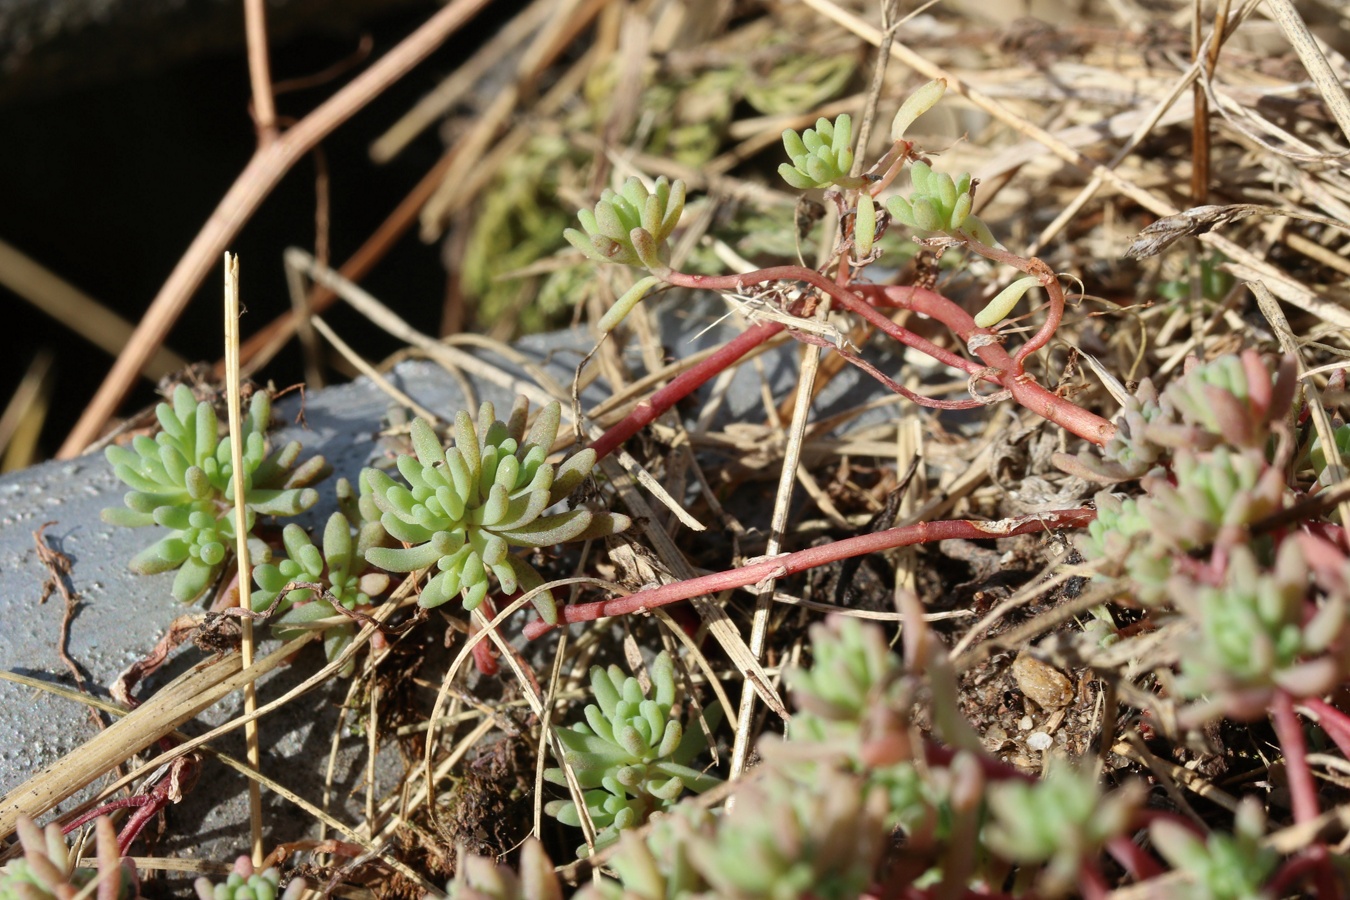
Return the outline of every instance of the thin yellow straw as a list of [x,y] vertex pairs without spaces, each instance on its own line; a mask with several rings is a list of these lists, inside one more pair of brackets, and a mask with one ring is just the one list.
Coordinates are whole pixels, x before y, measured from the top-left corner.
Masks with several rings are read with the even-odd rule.
[[[238,606],[247,607],[251,583],[251,568],[248,547],[248,529],[242,445],[242,424],[239,369],[239,272],[238,257],[227,251],[224,256],[225,268],[225,352],[228,410],[235,503],[236,549],[238,564]],[[261,813],[261,795],[259,782],[250,779],[248,783],[253,863],[260,867],[264,858]],[[257,720],[251,720],[245,726],[247,762],[256,770],[260,772],[260,752]],[[253,664],[254,652],[253,621],[247,617],[242,617],[242,641],[241,650],[244,669]],[[245,715],[251,715],[256,707],[256,691],[252,681],[243,686]]]

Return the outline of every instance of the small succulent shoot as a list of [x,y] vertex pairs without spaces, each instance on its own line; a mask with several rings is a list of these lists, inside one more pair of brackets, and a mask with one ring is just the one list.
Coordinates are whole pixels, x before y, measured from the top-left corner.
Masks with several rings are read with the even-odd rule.
[[[365,523],[353,544],[350,522],[342,512],[334,512],[327,521],[322,538],[322,551],[315,547],[306,531],[298,525],[288,524],[282,534],[287,557],[254,567],[253,574],[259,589],[251,595],[253,611],[273,610],[272,624],[279,638],[285,640],[295,637],[310,623],[335,616],[334,602],[349,610],[366,609],[389,588],[390,578],[384,572],[368,571],[364,553],[381,542],[385,534],[379,523]],[[324,647],[327,658],[332,661],[352,642],[357,630],[355,623],[345,619],[340,624],[330,625],[324,632]],[[316,596],[314,589],[300,588],[282,593],[286,585],[295,581],[321,584],[325,592]],[[345,677],[354,671],[355,662],[351,659],[340,673]]]
[[863,190],[858,196],[854,227],[853,242],[859,259],[864,260],[870,257],[873,251],[877,229],[877,220],[875,204],[870,194]]
[[[544,584],[543,576],[510,548],[537,548],[612,534],[624,530],[631,521],[621,514],[577,508],[546,515],[544,511],[568,496],[591,472],[596,458],[594,450],[584,449],[556,466],[546,461],[560,425],[561,409],[556,401],[543,408],[527,435],[528,401],[519,397],[506,423],[497,420],[491,403],[481,404],[476,425],[467,412],[458,412],[453,425],[454,445],[446,449],[430,424],[417,418],[410,428],[415,455],[400,454],[395,464],[407,485],[376,469],[364,469],[361,479],[388,535],[405,544],[404,548],[370,547],[364,552],[368,563],[390,572],[410,572],[432,566],[436,570],[423,589],[418,603],[427,609],[440,606],[459,594],[466,610],[476,609],[487,595],[492,579],[505,594],[529,591]],[[551,625],[557,622],[556,602],[550,591],[541,591],[531,599],[540,616]]]
[[1028,276],[1014,281],[999,292],[974,318],[975,324],[982,328],[991,328],[1007,317],[1030,289],[1041,285],[1037,277]]
[[297,900],[306,887],[303,878],[293,878],[284,891],[280,890],[281,871],[273,867],[258,873],[249,857],[241,855],[237,859],[225,881],[215,885],[207,877],[199,877],[194,883],[194,889],[199,900],[277,900],[278,896],[283,900]]
[[[704,734],[697,724],[685,729],[671,714],[676,694],[673,663],[667,652],[660,653],[649,668],[654,696],[648,697],[636,677],[626,677],[618,666],[591,668],[591,689],[596,702],[584,707],[585,722],[557,730],[567,762],[575,774],[597,833],[597,848],[613,843],[621,830],[642,825],[651,812],[667,809],[688,789],[698,794],[722,782],[688,765],[704,746]],[[565,824],[579,826],[582,818],[571,800],[551,802],[545,809]],[[549,768],[544,775],[551,783],[566,785],[565,772],[560,768]],[[710,728],[720,720],[720,707],[713,707],[706,716]]]
[[706,896],[745,898],[853,898],[865,895],[887,841],[885,793],[879,788],[869,787],[862,778],[825,767],[807,784],[772,773],[738,793],[735,814],[721,823],[714,835],[697,835],[689,847],[690,859],[713,888]]
[[991,819],[983,834],[986,845],[1003,858],[1024,865],[1045,864],[1038,886],[1040,896],[1064,896],[1075,886],[1081,861],[1096,856],[1110,839],[1125,832],[1146,794],[1143,785],[1132,781],[1104,796],[1093,771],[1064,766],[1053,767],[1045,778],[1033,784],[1013,779],[992,784],[986,793]]
[[927,83],[912,93],[901,106],[893,120],[891,128],[891,139],[895,142],[903,141],[909,126],[920,116],[933,108],[943,95],[946,87],[946,79],[937,79]]
[[123,859],[118,848],[115,828],[109,818],[101,815],[95,822],[97,869],[76,868],[77,855],[67,846],[59,825],[53,823],[41,830],[31,818],[22,815],[14,824],[24,855],[0,867],[0,900],[74,900],[93,896],[100,900],[139,900],[140,884],[135,867]]
[[663,176],[658,178],[650,191],[638,177],[629,177],[619,194],[606,188],[592,211],[583,209],[577,215],[585,233],[569,228],[563,233],[567,241],[593,261],[644,267],[656,272],[668,270],[663,257],[664,244],[677,226],[685,204],[686,186],[680,179],[670,182]]
[[[218,419],[210,403],[197,401],[189,388],[180,384],[174,391],[172,404],[162,402],[155,410],[161,429],[154,437],[136,436],[130,448],[113,445],[104,451],[118,478],[132,489],[124,497],[125,507],[104,509],[102,519],[109,524],[131,527],[158,525],[172,529],[172,533],[136,555],[129,564],[134,572],[149,574],[179,569],[172,595],[187,603],[199,597],[218,575],[235,540],[233,472],[229,436],[220,437]],[[318,501],[318,493],[309,486],[332,471],[320,455],[297,465],[301,445],[294,441],[271,453],[265,436],[272,410],[267,392],[258,390],[252,397],[243,435],[247,519],[251,531],[256,515],[289,516],[305,511]],[[259,543],[257,551],[265,560],[266,548]]]
[[815,740],[857,733],[871,708],[879,702],[901,672],[900,661],[890,651],[880,630],[866,627],[853,618],[839,616],[811,626],[812,661],[810,668],[792,668],[784,675],[799,712],[793,718],[793,736],[803,729]]
[[1296,389],[1296,365],[1292,357],[1284,357],[1273,377],[1258,353],[1248,350],[1239,355],[1224,355],[1209,362],[1189,367],[1185,374],[1168,385],[1161,395],[1162,406],[1171,411],[1177,422],[1153,424],[1149,435],[1156,441],[1170,446],[1206,449],[1220,442],[1247,449],[1264,450],[1269,437],[1271,423],[1280,420],[1290,409]]
[[1257,451],[1233,451],[1224,445],[1204,454],[1183,450],[1176,453],[1170,478],[1160,474],[1148,474],[1141,482],[1150,495],[1140,501],[1139,507],[1159,538],[1169,541],[1177,549],[1189,551],[1211,543],[1221,536],[1240,537],[1238,531],[1278,511],[1282,506],[1286,489],[1282,472],[1268,464]]
[[1232,549],[1223,585],[1214,587],[1179,584],[1173,594],[1179,608],[1198,625],[1199,639],[1183,659],[1179,690],[1189,697],[1205,696],[1225,714],[1244,721],[1266,716],[1271,694],[1277,687],[1296,697],[1319,696],[1332,689],[1347,669],[1347,651],[1341,646],[1349,620],[1344,592],[1336,592],[1313,611],[1304,605],[1308,587],[1308,567],[1296,541],[1286,541],[1280,546],[1273,571],[1263,572],[1250,548],[1241,545]]
[[1203,840],[1186,827],[1168,819],[1157,818],[1150,825],[1149,831],[1153,846],[1176,871],[1184,874],[1186,880],[1169,888],[1169,895],[1180,900],[1269,900],[1275,895],[1264,887],[1274,874],[1279,864],[1279,855],[1273,848],[1262,846],[1265,828],[1264,815],[1259,800],[1247,796],[1238,805],[1232,834],[1214,830]]
[[958,240],[974,239],[983,244],[996,247],[996,242],[986,225],[971,212],[974,196],[971,192],[972,179],[969,173],[964,173],[956,179],[945,173],[935,172],[923,160],[915,160],[910,167],[913,191],[910,197],[892,196],[887,202],[887,208],[893,218],[908,227],[927,232],[945,233]]
[[851,116],[842,113],[833,123],[823,117],[818,120],[814,129],[809,128],[800,134],[791,129],[785,130],[782,136],[784,147],[792,162],[781,164],[778,170],[781,177],[793,188],[803,190],[835,186],[847,189],[857,188],[866,184],[865,180],[849,176],[855,157],[850,146],[852,135]]
[[551,861],[538,840],[530,836],[525,842],[521,850],[519,874],[499,865],[492,858],[468,854],[461,857],[454,879],[447,887],[449,900],[563,900],[562,887]]

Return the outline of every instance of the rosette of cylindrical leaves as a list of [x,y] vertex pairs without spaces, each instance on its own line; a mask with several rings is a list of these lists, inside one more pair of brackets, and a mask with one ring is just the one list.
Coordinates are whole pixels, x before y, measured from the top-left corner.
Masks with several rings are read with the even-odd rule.
[[[463,410],[455,417],[453,446],[446,448],[429,423],[417,418],[410,428],[415,455],[401,454],[395,462],[404,484],[376,469],[364,469],[362,478],[385,531],[405,548],[371,547],[364,552],[368,563],[390,572],[408,572],[431,567],[435,570],[418,599],[423,608],[438,607],[459,594],[467,611],[481,605],[494,579],[503,593],[527,592],[544,584],[542,576],[510,548],[535,548],[612,534],[627,528],[630,519],[618,513],[596,512],[581,507],[545,515],[545,510],[567,497],[589,474],[597,459],[593,450],[583,449],[556,466],[546,461],[560,424],[560,405],[554,402],[542,409],[527,435],[528,402],[519,397],[506,423],[497,420],[492,403],[481,404],[477,424]],[[550,591],[539,591],[531,600],[545,622],[557,623],[556,601]]]
[[972,179],[969,173],[964,173],[955,179],[946,173],[936,172],[922,160],[915,160],[910,167],[912,193],[908,199],[897,195],[887,199],[887,209],[895,220],[908,227],[927,232],[944,233],[961,240],[970,237],[983,244],[993,246],[997,244],[986,224],[971,212],[974,196],[971,191]]
[[[315,547],[308,533],[298,525],[288,524],[282,533],[286,556],[253,568],[254,579],[259,588],[250,595],[253,611],[272,610],[271,624],[280,639],[287,640],[298,635],[310,623],[336,616],[334,603],[348,610],[366,610],[374,604],[374,599],[388,590],[390,579],[385,572],[369,571],[363,553],[381,542],[385,534],[379,523],[366,523],[353,541],[351,524],[342,512],[334,512],[327,521],[322,538],[322,549]],[[349,618],[330,625],[324,630],[324,650],[329,661],[336,659],[355,637],[357,626]],[[317,593],[310,588],[283,589],[292,582],[319,583],[323,592]],[[354,671],[354,660],[349,660],[340,673],[345,677]]]
[[1077,539],[1076,546],[1087,562],[1107,560],[1111,566],[1102,573],[1110,577],[1126,575],[1137,600],[1147,604],[1158,603],[1165,599],[1167,582],[1173,571],[1171,551],[1162,542],[1154,540],[1153,526],[1140,508],[1147,501],[1119,496],[1103,491],[1094,497],[1097,516]]
[[[132,489],[124,496],[125,507],[103,509],[102,519],[112,525],[139,527],[158,524],[174,532],[135,556],[129,564],[132,570],[145,575],[181,568],[172,592],[185,603],[198,597],[216,577],[234,543],[233,507],[234,503],[233,469],[229,436],[220,437],[218,419],[210,403],[196,400],[189,388],[180,384],[174,391],[172,404],[162,403],[155,409],[160,428],[154,437],[136,436],[130,448],[113,445],[104,451],[118,478]],[[251,530],[255,515],[290,516],[308,509],[318,501],[318,492],[308,486],[327,475],[331,469],[320,455],[298,464],[301,445],[293,441],[270,453],[266,435],[271,413],[270,398],[264,390],[254,393],[243,427],[242,442],[246,507]]]
[[1085,859],[1096,858],[1109,839],[1125,833],[1146,795],[1144,786],[1133,781],[1104,794],[1093,770],[1062,766],[1053,768],[1044,779],[1034,782],[1011,779],[989,785],[986,795],[991,818],[982,835],[985,845],[1003,859],[1022,865],[1045,865],[1037,884],[1039,896],[1065,896],[1076,883],[1080,865]]
[[1142,479],[1149,496],[1139,501],[1139,509],[1154,530],[1155,535],[1180,550],[1196,549],[1212,543],[1222,534],[1232,534],[1272,514],[1281,508],[1286,488],[1283,472],[1268,464],[1259,451],[1232,451],[1222,445],[1207,454],[1180,449],[1175,455],[1170,479],[1161,474],[1152,474]]
[[697,837],[714,837],[717,829],[717,818],[706,809],[689,802],[677,804],[665,814],[655,817],[645,835],[640,837],[634,830],[620,834],[617,847],[606,861],[606,867],[618,877],[616,882],[602,877],[576,893],[575,900],[680,900],[703,895],[710,885],[691,861],[689,849]]
[[900,661],[890,650],[880,629],[866,627],[855,618],[835,615],[826,623],[814,623],[810,629],[812,653],[810,668],[790,668],[785,677],[798,711],[793,717],[790,737],[820,740],[856,735],[872,709],[887,700],[885,692],[893,686],[901,671]]
[[618,193],[606,188],[592,210],[582,209],[577,215],[584,232],[569,228],[563,233],[566,240],[593,261],[644,267],[658,271],[667,268],[662,253],[666,241],[677,226],[684,207],[686,188],[682,180],[669,181],[663,176],[658,178],[650,191],[640,178],[630,177]]
[[823,767],[808,785],[770,772],[762,780],[739,791],[734,812],[720,820],[714,835],[695,835],[687,849],[693,865],[712,887],[709,896],[736,900],[794,900],[808,896],[822,900],[856,900],[874,880],[876,867],[889,838],[885,792],[858,776]]
[[782,137],[784,148],[792,162],[781,164],[778,170],[781,177],[794,188],[801,190],[830,187],[855,188],[866,184],[862,179],[850,176],[854,155],[850,145],[852,136],[851,116],[842,113],[833,123],[823,117],[818,120],[814,129],[808,128],[800,134],[792,129],[784,130]]
[[1149,831],[1153,846],[1184,879],[1169,884],[1166,895],[1177,900],[1269,900],[1275,895],[1264,887],[1274,874],[1279,863],[1279,855],[1273,848],[1262,846],[1264,835],[1264,814],[1258,800],[1248,797],[1239,802],[1232,834],[1215,829],[1203,840],[1189,828],[1169,819],[1157,818],[1150,824]]
[[563,900],[562,887],[551,861],[538,840],[529,837],[522,847],[518,874],[488,857],[467,854],[461,858],[454,878],[446,888],[450,900]]
[[1107,484],[1138,478],[1163,462],[1168,449],[1149,437],[1149,429],[1153,422],[1168,422],[1170,413],[1161,406],[1159,395],[1151,380],[1144,378],[1114,420],[1116,431],[1103,447],[1086,449],[1075,456],[1055,454],[1055,464],[1065,471],[1091,481]]
[[1318,696],[1332,689],[1346,671],[1350,647],[1346,647],[1347,601],[1342,592],[1331,592],[1317,605],[1308,604],[1309,568],[1296,541],[1287,539],[1280,547],[1272,570],[1263,571],[1251,549],[1240,545],[1231,550],[1222,586],[1205,586],[1179,581],[1172,592],[1177,607],[1196,625],[1197,638],[1187,642],[1177,686],[1184,696],[1208,698],[1207,706],[1232,717],[1247,720],[1266,716],[1271,695],[1278,687],[1295,697]]
[[1177,423],[1169,427],[1161,422],[1152,424],[1148,430],[1153,440],[1175,446],[1203,449],[1221,443],[1242,448],[1263,450],[1269,440],[1272,423],[1283,418],[1291,407],[1296,389],[1296,363],[1292,357],[1283,357],[1274,378],[1257,352],[1249,350],[1239,355],[1224,355],[1206,363],[1194,365],[1165,388],[1161,399],[1164,407],[1174,412]]
[[274,866],[258,873],[249,857],[241,855],[236,860],[225,881],[214,885],[209,878],[201,877],[194,882],[194,889],[199,900],[278,900],[296,900],[306,888],[303,878],[293,878],[284,891],[280,889],[281,872]]
[[[688,765],[704,747],[704,733],[696,721],[685,727],[671,714],[676,695],[674,665],[668,653],[660,653],[649,668],[653,695],[648,697],[637,677],[625,676],[618,666],[591,668],[591,689],[596,702],[584,707],[585,721],[556,731],[564,750],[564,760],[575,775],[597,834],[596,845],[602,848],[617,839],[619,831],[641,825],[653,811],[669,808],[688,789],[698,794],[722,782]],[[582,817],[571,800],[550,802],[546,810],[565,824],[580,826]],[[563,768],[549,768],[544,775],[551,783],[567,785]],[[710,728],[720,720],[720,707],[713,707],[704,718]]]
[[108,817],[99,817],[95,823],[97,869],[75,867],[77,856],[67,845],[59,826],[54,823],[41,830],[28,816],[21,816],[14,825],[24,854],[0,868],[0,900],[75,900],[84,896],[101,900],[133,900],[140,897],[140,883],[134,866],[123,860],[118,848],[115,828]]

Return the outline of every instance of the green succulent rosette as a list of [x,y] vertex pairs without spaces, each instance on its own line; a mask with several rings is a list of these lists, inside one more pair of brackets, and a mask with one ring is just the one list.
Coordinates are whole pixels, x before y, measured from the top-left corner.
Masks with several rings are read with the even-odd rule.
[[[561,409],[556,402],[546,405],[526,434],[527,402],[519,397],[507,422],[497,421],[492,403],[483,403],[476,423],[462,410],[454,419],[452,447],[445,447],[429,423],[417,418],[410,429],[415,455],[400,455],[395,462],[403,483],[374,468],[362,472],[363,489],[379,514],[380,525],[404,548],[372,547],[364,551],[367,562],[389,572],[409,572],[430,567],[435,570],[418,599],[423,608],[438,607],[459,594],[466,611],[481,605],[494,579],[503,593],[527,592],[544,584],[542,576],[511,548],[537,548],[616,533],[630,525],[627,516],[580,507],[549,514],[544,511],[565,499],[592,470],[596,458],[593,450],[581,450],[556,466],[546,461],[560,424]],[[550,591],[541,591],[531,599],[542,618],[551,625],[557,621],[556,601]]]
[[[185,603],[198,598],[219,574],[235,543],[233,466],[228,435],[220,437],[218,418],[210,403],[196,400],[190,389],[180,384],[174,391],[172,404],[162,403],[155,409],[160,428],[154,437],[136,436],[129,447],[109,446],[104,453],[118,478],[132,489],[124,496],[124,506],[104,509],[101,517],[109,524],[130,527],[158,525],[172,529],[172,533],[136,555],[129,565],[134,572],[149,574],[179,569],[172,594]],[[254,393],[243,425],[243,463],[246,506],[250,531],[257,515],[290,516],[305,511],[318,501],[318,493],[309,486],[332,471],[321,455],[297,464],[302,445],[293,441],[272,452],[265,435],[271,414],[270,398],[264,390]],[[267,549],[259,543],[256,550],[265,560]]]
[[[378,523],[366,523],[353,541],[351,524],[342,512],[335,512],[328,519],[322,537],[322,549],[315,546],[303,528],[291,523],[282,531],[286,557],[255,567],[253,573],[258,588],[251,596],[252,609],[257,612],[273,609],[272,626],[281,640],[290,640],[312,623],[335,616],[334,603],[347,610],[368,609],[389,587],[390,579],[384,572],[369,571],[364,552],[382,541],[385,533]],[[324,650],[329,661],[336,659],[355,637],[358,627],[349,619],[324,629]],[[322,585],[323,592],[318,594],[311,588],[285,589],[286,585],[299,581]],[[340,672],[344,677],[354,672],[354,661],[349,661]]]
[[[701,727],[684,728],[672,714],[676,693],[673,662],[666,652],[659,654],[649,669],[653,693],[649,698],[637,678],[625,676],[618,666],[591,668],[591,689],[596,702],[584,707],[585,721],[557,731],[566,759],[583,791],[588,813],[597,831],[596,847],[604,847],[616,840],[620,831],[643,824],[653,811],[668,809],[687,789],[699,793],[722,782],[688,765],[705,746]],[[580,827],[580,813],[571,800],[550,802],[545,810],[566,824]],[[545,778],[555,784],[566,785],[563,768],[546,769]],[[713,707],[705,717],[710,728],[720,722],[720,707]]]

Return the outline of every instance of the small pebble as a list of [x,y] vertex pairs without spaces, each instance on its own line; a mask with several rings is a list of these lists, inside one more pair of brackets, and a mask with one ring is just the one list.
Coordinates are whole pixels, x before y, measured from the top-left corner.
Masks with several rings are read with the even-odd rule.
[[1033,727],[1034,723],[1030,716],[1024,716],[1019,722],[1019,728],[1023,731],[1028,731]]
[[1012,665],[1012,673],[1017,684],[1022,693],[1042,708],[1048,710],[1060,709],[1068,705],[1073,699],[1073,690],[1072,683],[1063,673],[1023,651],[1017,656]]
[[1053,740],[1051,736],[1043,731],[1036,731],[1029,735],[1026,740],[1026,745],[1031,749],[1044,752],[1049,749],[1053,744]]

